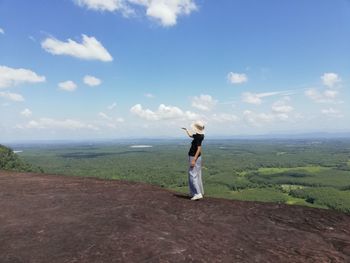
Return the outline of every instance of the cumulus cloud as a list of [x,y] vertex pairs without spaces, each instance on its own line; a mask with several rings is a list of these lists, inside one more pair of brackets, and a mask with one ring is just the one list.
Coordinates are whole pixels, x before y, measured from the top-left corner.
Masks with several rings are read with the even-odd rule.
[[249,110],[245,110],[243,113],[243,119],[249,124],[253,126],[260,126],[264,124],[272,122],[275,118],[276,117],[272,114],[264,113],[257,113]]
[[163,26],[167,27],[168,26],[172,26],[176,25],[177,21],[177,17],[181,15],[189,15],[193,11],[194,11],[198,8],[193,0],[151,0],[147,1],[143,0],[131,0],[130,2],[137,4],[146,6],[146,14],[151,18],[155,19],[160,22]]
[[324,96],[325,97],[331,99],[333,99],[337,97],[338,93],[338,91],[334,90],[325,90],[323,94]]
[[227,77],[228,81],[232,84],[240,84],[244,83],[248,81],[248,77],[244,74],[231,72],[229,73],[228,73]]
[[248,110],[243,111],[243,120],[250,125],[256,127],[260,127],[267,124],[278,121],[286,121],[290,119],[289,113],[294,110],[293,109],[293,108],[287,105],[282,105],[282,103],[277,103],[275,108],[276,109],[271,112],[266,113],[260,112],[256,112]]
[[5,32],[3,28],[0,28],[0,34],[5,34]]
[[77,86],[73,81],[67,80],[69,81],[60,82],[58,85],[58,87],[62,90],[71,92],[75,90],[76,90]]
[[341,78],[335,73],[324,73],[321,77],[321,79],[324,85],[330,88],[332,88],[337,85],[336,84],[341,82]]
[[6,88],[18,85],[24,83],[34,83],[45,82],[45,77],[39,75],[32,71],[28,69],[18,68],[12,68],[5,66],[0,66],[0,88]]
[[87,75],[83,78],[83,81],[86,85],[91,86],[97,86],[101,84],[102,82],[101,80],[93,76]]
[[20,94],[15,93],[11,93],[7,91],[3,92],[0,92],[0,98],[2,98],[13,101],[18,102],[24,101],[24,99],[22,95]]
[[58,40],[54,38],[46,38],[41,44],[42,48],[48,52],[54,55],[66,55],[86,60],[99,60],[104,62],[108,62],[114,60],[110,54],[103,46],[95,37],[90,37],[83,34],[82,37],[82,43],[79,43],[73,40],[69,39],[66,42]]
[[20,112],[21,115],[25,117],[30,117],[32,115],[32,111],[27,108]]
[[314,88],[310,88],[305,91],[305,95],[312,100],[318,103],[335,103],[338,93],[338,91],[334,90],[330,90],[328,89],[322,92]]
[[210,95],[203,95],[203,94],[197,97],[196,95],[192,100],[192,106],[200,110],[207,111],[213,110],[211,109],[217,104],[217,100],[213,99]]
[[338,118],[343,117],[343,115],[340,111],[335,109],[331,107],[330,108],[324,109],[321,110],[321,113],[330,117],[334,117]]
[[157,120],[159,119],[156,113],[152,111],[149,109],[143,109],[142,105],[140,104],[135,104],[130,110],[130,112],[139,117],[148,120]]
[[176,25],[178,16],[191,14],[193,11],[198,10],[194,0],[74,0],[76,4],[87,8],[93,10],[114,12],[115,11],[120,11],[123,15],[128,16],[131,14],[135,14],[135,8],[144,8],[146,15],[150,18],[155,20],[159,22],[162,26],[167,27]]
[[295,109],[294,108],[286,103],[290,100],[289,97],[286,97],[282,99],[273,103],[272,107],[272,111],[277,114],[286,114],[291,112]]
[[99,128],[93,125],[89,124],[76,120],[68,119],[62,120],[58,120],[50,118],[41,118],[37,120],[32,120],[28,122],[25,126],[22,126],[22,128],[27,128],[32,129],[30,128],[37,129],[54,129],[73,130],[85,129],[94,130],[98,130]]
[[144,109],[141,104],[135,104],[130,110],[131,113],[143,119],[152,121],[163,120],[184,119],[188,120],[192,120],[196,119],[198,115],[192,112],[188,111],[183,111],[179,108],[175,106],[167,106],[163,104],[162,104],[158,107],[157,111],[153,111],[149,109]]

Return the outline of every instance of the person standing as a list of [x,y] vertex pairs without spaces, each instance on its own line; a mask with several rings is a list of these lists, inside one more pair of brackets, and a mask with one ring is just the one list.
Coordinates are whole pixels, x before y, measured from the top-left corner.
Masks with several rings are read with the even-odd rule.
[[189,159],[189,166],[188,173],[189,183],[189,187],[191,198],[191,200],[198,200],[203,198],[204,192],[201,170],[202,156],[201,158],[202,148],[202,142],[204,139],[204,125],[201,121],[197,121],[191,125],[193,133],[187,130],[187,128],[183,128],[186,132],[189,137],[193,138],[190,149],[188,153]]

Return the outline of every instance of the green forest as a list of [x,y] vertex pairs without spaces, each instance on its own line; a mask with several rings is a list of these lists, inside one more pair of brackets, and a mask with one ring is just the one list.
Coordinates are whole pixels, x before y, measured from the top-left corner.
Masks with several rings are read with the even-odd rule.
[[[350,139],[324,139],[313,140],[206,140],[203,146],[203,171],[205,194],[207,196],[249,201],[275,202],[293,205],[301,205],[334,210],[350,213]],[[40,167],[45,173],[104,178],[145,182],[183,193],[188,193],[187,162],[187,154],[190,140],[184,140],[162,141],[151,140],[142,142],[72,143],[38,145],[15,145],[24,152],[18,153],[20,166],[27,167],[22,163],[27,163],[32,167]],[[12,161],[11,165],[1,166],[1,169],[11,169],[16,166]],[[149,148],[133,147],[137,144],[150,144]]]
[[16,154],[9,148],[2,145],[0,145],[0,170],[9,170],[23,172],[42,172],[42,169],[41,169],[30,164],[24,161]]

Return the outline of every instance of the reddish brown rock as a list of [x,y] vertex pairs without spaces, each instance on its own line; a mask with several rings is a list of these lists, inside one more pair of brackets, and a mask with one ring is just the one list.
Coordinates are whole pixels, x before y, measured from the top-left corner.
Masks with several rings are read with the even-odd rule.
[[209,198],[193,202],[178,194],[156,187],[140,183],[49,175],[2,172],[0,174],[0,262],[166,262],[341,262],[350,262],[350,216],[338,212],[300,207],[266,203],[243,202]]

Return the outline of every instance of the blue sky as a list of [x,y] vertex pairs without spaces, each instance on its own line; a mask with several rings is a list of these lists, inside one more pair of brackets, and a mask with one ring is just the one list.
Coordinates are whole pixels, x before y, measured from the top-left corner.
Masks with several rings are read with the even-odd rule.
[[80,139],[142,137],[179,137],[183,135],[179,127],[189,127],[194,120],[205,121],[208,136],[281,133],[336,132],[350,131],[349,101],[350,43],[350,0],[289,0],[285,1],[267,0],[224,0],[220,1],[186,0],[1,0],[0,11],[0,141],[9,141],[39,139]]

